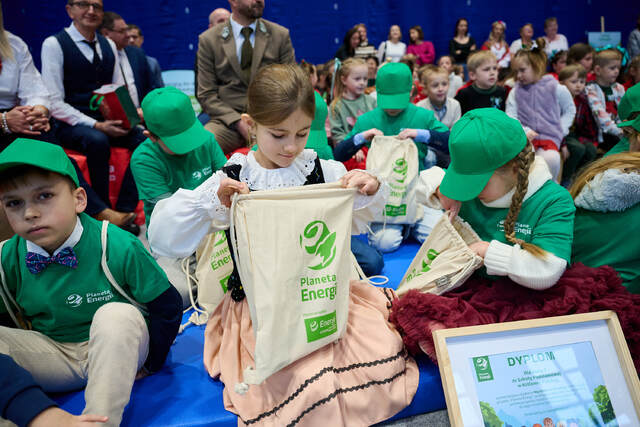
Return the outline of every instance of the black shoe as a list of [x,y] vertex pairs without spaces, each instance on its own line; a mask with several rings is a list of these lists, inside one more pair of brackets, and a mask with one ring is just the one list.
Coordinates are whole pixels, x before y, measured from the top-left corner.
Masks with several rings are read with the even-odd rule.
[[125,224],[119,227],[122,229],[131,233],[136,236],[139,236],[141,230],[139,226],[137,224],[133,223],[128,223],[130,224]]

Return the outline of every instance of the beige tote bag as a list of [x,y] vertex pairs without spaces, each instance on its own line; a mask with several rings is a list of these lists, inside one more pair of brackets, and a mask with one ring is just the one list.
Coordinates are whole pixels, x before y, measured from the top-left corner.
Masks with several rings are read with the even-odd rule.
[[418,179],[418,151],[414,142],[410,139],[401,140],[391,136],[375,136],[367,155],[366,164],[367,170],[373,171],[386,181],[390,188],[389,195],[385,210],[377,221],[396,224],[413,224],[422,217],[422,209],[416,201],[415,189]]
[[347,321],[350,282],[353,258],[350,251],[351,226],[355,189],[343,189],[338,182],[257,192],[234,196],[231,211],[231,237],[236,263],[249,306],[256,341],[254,358],[255,366],[244,370],[244,383],[236,386],[237,391],[248,384],[260,384],[272,374],[300,358],[336,340],[343,335]]
[[444,213],[418,251],[397,289],[396,293],[401,296],[414,289],[439,295],[462,285],[471,274],[482,265],[483,261],[468,245],[481,240],[469,225],[457,216],[452,223],[448,218],[448,214]]
[[210,315],[222,300],[227,290],[227,283],[233,271],[233,262],[225,231],[220,230],[208,235],[197,249],[196,254],[197,265],[195,272],[195,276],[197,287],[197,299],[198,305],[204,309]]

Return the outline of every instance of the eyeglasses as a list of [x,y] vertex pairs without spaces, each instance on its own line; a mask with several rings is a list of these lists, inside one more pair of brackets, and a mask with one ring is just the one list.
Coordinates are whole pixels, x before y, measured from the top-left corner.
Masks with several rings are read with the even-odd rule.
[[74,6],[76,6],[81,9],[88,9],[93,6],[94,11],[98,12],[102,12],[103,10],[103,5],[99,3],[95,3],[84,1],[77,1],[79,2],[74,2],[69,5]]

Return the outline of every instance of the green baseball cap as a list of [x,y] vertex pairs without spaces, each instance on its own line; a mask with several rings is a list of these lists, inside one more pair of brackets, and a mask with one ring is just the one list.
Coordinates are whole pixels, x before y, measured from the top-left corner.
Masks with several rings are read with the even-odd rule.
[[72,164],[67,155],[61,147],[47,142],[24,138],[18,138],[0,153],[0,172],[16,166],[27,165],[36,167],[57,173],[70,178],[79,187],[79,181],[75,169]]
[[180,155],[187,153],[199,147],[212,137],[211,133],[205,129],[195,115],[190,99],[186,94],[174,87],[165,87],[153,90],[145,97],[141,105],[148,130],[159,137],[166,146],[173,152]]
[[618,114],[621,120],[627,120],[632,113],[635,112],[640,111],[640,83],[638,83],[628,89],[625,94],[621,99],[618,106]]
[[377,105],[383,109],[406,109],[410,102],[410,96],[413,83],[412,72],[406,64],[402,63],[389,63],[382,66],[379,70],[376,77]]
[[501,110],[494,108],[482,108],[469,111],[453,126],[449,139],[449,146],[451,161],[440,186],[441,194],[458,201],[468,201],[478,196],[487,184],[494,171],[513,159],[527,145],[527,138],[519,121],[510,117]]
[[634,128],[636,131],[640,132],[640,115],[633,120],[627,120],[623,122],[618,124],[617,126],[621,128],[630,126]]

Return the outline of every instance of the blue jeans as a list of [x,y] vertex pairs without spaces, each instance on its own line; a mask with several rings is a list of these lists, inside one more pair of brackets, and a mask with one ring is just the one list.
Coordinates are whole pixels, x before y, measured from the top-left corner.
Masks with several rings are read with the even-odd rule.
[[414,224],[387,224],[376,222],[370,225],[372,233],[369,234],[369,242],[371,246],[375,247],[383,253],[392,252],[398,249],[402,242],[410,236],[422,244],[431,232],[434,226],[441,216],[443,212],[441,210],[433,209],[422,205],[423,211],[423,217]]
[[381,253],[375,248],[367,243],[357,236],[351,236],[351,250],[366,276],[371,276],[379,274],[384,266],[384,261]]

